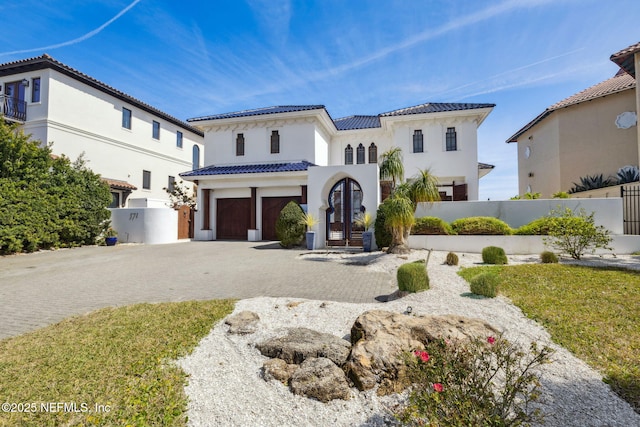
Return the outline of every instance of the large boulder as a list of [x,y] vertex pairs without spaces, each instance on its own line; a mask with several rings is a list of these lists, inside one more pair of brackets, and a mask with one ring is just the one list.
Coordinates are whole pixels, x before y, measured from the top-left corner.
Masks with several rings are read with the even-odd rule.
[[258,314],[250,311],[243,311],[231,316],[226,319],[225,324],[229,326],[228,333],[241,335],[254,333],[257,329],[257,325],[260,319]]
[[350,386],[343,370],[328,358],[321,357],[306,359],[292,375],[290,381],[290,387],[293,393],[316,399],[322,402],[328,402],[335,399],[341,399],[348,400],[351,396]]
[[351,330],[352,349],[344,368],[349,376],[360,390],[368,390],[379,384],[378,394],[382,395],[400,391],[408,385],[404,380],[404,362],[402,358],[403,352],[426,348],[424,344],[437,338],[446,338],[453,341],[477,337],[484,337],[499,334],[495,328],[481,320],[452,315],[436,316],[413,316],[378,310],[362,313],[356,320]]
[[268,380],[273,378],[279,381],[285,385],[288,385],[290,379],[293,374],[299,367],[298,365],[294,364],[289,364],[283,360],[278,358],[268,359],[268,360],[264,362],[262,370],[264,379]]
[[350,348],[350,343],[343,339],[333,335],[319,332],[305,328],[293,328],[288,330],[285,336],[269,339],[261,343],[255,344],[259,351],[265,356],[273,358],[279,358],[290,364],[300,364],[305,360],[309,358],[319,358],[323,357],[329,359],[339,366],[344,364],[349,354]]

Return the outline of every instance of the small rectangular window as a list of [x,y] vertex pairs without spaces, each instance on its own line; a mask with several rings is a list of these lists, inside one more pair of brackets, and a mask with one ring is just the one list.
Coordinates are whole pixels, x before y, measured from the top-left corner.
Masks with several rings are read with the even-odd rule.
[[416,130],[414,131],[413,140],[413,152],[416,153],[422,153],[423,151],[423,137],[422,130]]
[[183,146],[183,133],[179,131],[177,131],[176,138],[176,145],[178,148],[182,148]]
[[153,121],[152,126],[152,135],[153,139],[160,139],[160,123],[156,121]]
[[122,127],[127,129],[131,129],[132,127],[132,122],[131,124],[132,118],[132,111],[124,107],[122,109]]
[[173,176],[169,176],[168,178],[168,182],[167,191],[172,193],[175,189],[175,177]]
[[237,133],[236,144],[236,156],[244,156],[245,148],[244,134],[240,133],[238,135]]
[[449,127],[448,129],[447,127],[446,138],[446,151],[457,151],[457,135],[455,127]]
[[273,130],[271,134],[270,148],[271,154],[276,154],[280,152],[280,138],[279,133],[277,130]]
[[149,171],[143,170],[143,189],[151,189],[151,172]]
[[34,104],[40,102],[41,98],[40,96],[41,92],[41,79],[42,78],[38,77],[32,79],[32,93],[31,100]]

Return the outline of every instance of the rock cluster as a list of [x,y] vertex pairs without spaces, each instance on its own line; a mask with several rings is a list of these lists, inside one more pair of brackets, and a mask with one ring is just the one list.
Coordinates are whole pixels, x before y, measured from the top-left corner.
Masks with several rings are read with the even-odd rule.
[[[382,395],[401,391],[408,385],[403,375],[403,353],[425,348],[425,344],[436,338],[445,337],[453,341],[499,334],[495,328],[481,320],[452,315],[438,316],[414,316],[379,310],[372,310],[359,315],[351,329],[350,342],[339,337],[305,328],[292,328],[283,336],[270,339],[256,344],[257,349],[264,355],[271,358],[264,363],[262,371],[264,380],[274,379],[288,385],[293,393],[327,402],[334,399],[350,399],[352,391],[351,383],[360,390],[369,390],[378,385],[377,394]],[[259,318],[256,313],[242,312],[226,321],[230,326],[229,333],[250,333],[255,331]]]

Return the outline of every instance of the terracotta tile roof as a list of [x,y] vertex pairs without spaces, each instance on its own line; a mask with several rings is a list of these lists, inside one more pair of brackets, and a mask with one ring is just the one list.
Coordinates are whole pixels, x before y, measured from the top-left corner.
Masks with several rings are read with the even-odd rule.
[[255,164],[237,165],[217,166],[213,165],[180,174],[181,177],[207,176],[214,175],[250,174],[251,173],[266,173],[289,172],[306,171],[309,166],[315,166],[314,164],[306,161],[301,161],[299,162],[271,163]]
[[556,110],[599,98],[616,93],[622,92],[636,87],[636,80],[628,74],[618,72],[615,76],[582,91],[552,105],[526,125],[518,131],[506,141],[507,143],[516,142],[521,135],[530,129]]
[[137,187],[125,181],[107,178],[102,178],[102,180],[108,184],[112,189],[121,190],[131,190],[129,191],[137,190]]
[[635,68],[634,57],[635,53],[640,52],[640,42],[639,42],[624,49],[610,56],[610,60],[618,65],[629,74],[635,78]]
[[44,69],[53,69],[98,90],[139,108],[200,136],[204,135],[202,131],[181,120],[159,110],[96,79],[54,59],[46,53],[41,56],[0,64],[0,76],[10,75],[25,72]]
[[298,106],[276,106],[247,110],[200,117],[188,119],[187,122],[193,122],[211,120],[217,120],[241,117],[245,117],[261,115],[275,114],[293,112],[315,110],[322,109],[326,110],[324,105],[302,105]]

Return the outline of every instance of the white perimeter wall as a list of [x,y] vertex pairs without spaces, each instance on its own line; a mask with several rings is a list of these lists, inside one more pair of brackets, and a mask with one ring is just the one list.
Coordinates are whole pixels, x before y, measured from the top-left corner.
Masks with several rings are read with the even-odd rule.
[[111,213],[111,223],[113,228],[118,232],[118,243],[133,243],[156,244],[173,243],[178,241],[178,211],[168,208],[122,208],[120,209],[110,209]]
[[545,199],[525,200],[491,201],[442,202],[430,204],[420,203],[416,211],[415,217],[431,216],[438,217],[449,223],[460,218],[479,216],[495,217],[509,224],[513,229],[526,224],[536,219],[547,215],[550,211],[558,208],[563,209],[567,207],[573,210],[584,208],[587,214],[595,212],[594,219],[596,224],[603,226],[615,235],[624,235],[622,198],[594,199]]

